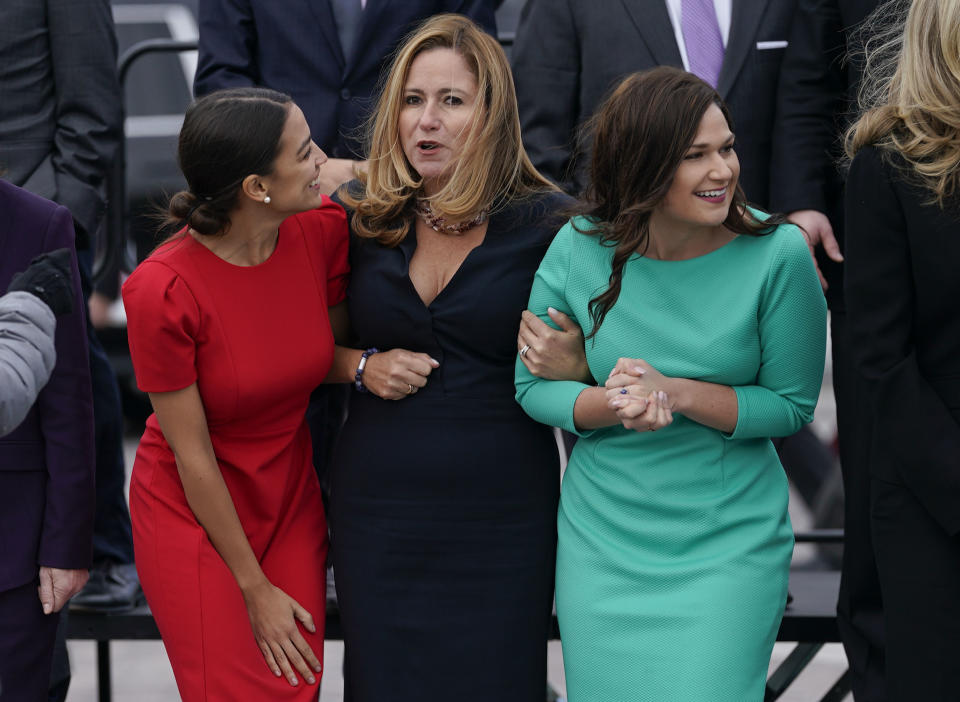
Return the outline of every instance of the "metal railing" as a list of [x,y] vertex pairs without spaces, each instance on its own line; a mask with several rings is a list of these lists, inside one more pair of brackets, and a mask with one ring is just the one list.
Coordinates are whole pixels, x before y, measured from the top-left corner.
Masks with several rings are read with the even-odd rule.
[[[126,198],[126,137],[124,136],[120,141],[114,162],[108,177],[107,208],[105,223],[105,244],[102,256],[95,263],[93,277],[95,283],[99,283],[109,274],[119,268],[128,271],[136,266],[137,262],[127,257],[128,204]],[[118,63],[118,71],[121,93],[121,103],[125,104],[124,95],[127,75],[132,64],[142,56],[153,53],[177,53],[197,50],[197,40],[180,41],[171,39],[149,39],[137,43],[128,48],[120,57]]]

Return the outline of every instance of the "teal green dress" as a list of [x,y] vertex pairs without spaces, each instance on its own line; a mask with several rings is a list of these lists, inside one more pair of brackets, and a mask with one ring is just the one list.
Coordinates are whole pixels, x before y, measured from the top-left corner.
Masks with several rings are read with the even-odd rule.
[[[789,435],[811,420],[824,370],[826,305],[801,231],[785,224],[763,237],[741,235],[711,253],[684,261],[666,261],[634,256],[626,263],[621,294],[594,338],[586,343],[587,359],[594,378],[604,381],[620,356],[643,359],[667,376],[696,379],[733,386],[739,403],[736,430],[729,435],[675,414],[673,423],[660,431],[639,433],[616,426],[588,432],[576,432],[573,420],[574,401],[587,384],[535,379],[518,360],[516,367],[517,399],[532,418],[580,434],[563,479],[559,512],[556,596],[569,702],[748,702],[762,700],[768,663],[785,604],[793,538],[787,509],[788,483],[769,437]],[[548,323],[547,306],[561,310],[590,331],[589,300],[606,289],[613,250],[567,224],[557,235],[536,275],[529,308]]]

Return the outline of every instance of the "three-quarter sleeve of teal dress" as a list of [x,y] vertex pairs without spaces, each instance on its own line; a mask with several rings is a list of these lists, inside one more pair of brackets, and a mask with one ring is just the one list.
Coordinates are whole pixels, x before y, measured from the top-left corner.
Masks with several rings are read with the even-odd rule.
[[[737,439],[783,436],[793,434],[812,419],[823,377],[826,337],[826,304],[811,256],[803,238],[797,230],[797,235],[778,237],[779,245],[773,251],[768,267],[766,281],[758,308],[758,325],[760,336],[761,360],[755,384],[734,386],[738,403],[738,417],[735,430],[728,438]],[[794,225],[780,225],[795,230]]]
[[[558,427],[581,437],[588,433],[575,427],[573,411],[578,396],[588,385],[582,382],[545,380],[532,375],[518,356],[516,363],[516,399],[528,415],[541,423]],[[571,262],[572,236],[582,236],[568,223],[560,230],[548,250],[534,278],[528,308],[543,321],[557,329],[547,312],[549,306],[567,315],[583,327],[565,298],[567,281]]]

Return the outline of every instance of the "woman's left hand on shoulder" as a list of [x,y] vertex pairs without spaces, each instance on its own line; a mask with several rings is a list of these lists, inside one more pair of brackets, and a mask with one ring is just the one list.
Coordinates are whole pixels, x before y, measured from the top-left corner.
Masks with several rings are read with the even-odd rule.
[[561,328],[555,329],[528,310],[523,310],[517,345],[521,360],[533,376],[549,380],[569,380],[593,382],[585,354],[583,333],[580,326],[567,315],[551,307],[547,310],[551,320]]

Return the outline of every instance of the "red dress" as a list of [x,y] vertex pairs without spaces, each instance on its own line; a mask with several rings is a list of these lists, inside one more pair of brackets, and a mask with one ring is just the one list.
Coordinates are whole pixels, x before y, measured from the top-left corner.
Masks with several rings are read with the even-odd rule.
[[[318,481],[312,466],[310,438],[305,418],[310,392],[323,380],[332,362],[333,342],[327,307],[343,300],[346,286],[348,238],[344,210],[325,199],[321,207],[283,222],[275,251],[263,264],[247,267],[230,265],[187,234],[164,245],[135,270],[123,287],[131,353],[139,388],[147,392],[175,391],[198,383],[215,455],[249,542],[268,579],[306,608],[314,617],[317,633],[301,632],[322,662],[327,531]],[[270,672],[254,639],[245,605],[235,580],[188,506],[173,456],[154,415],[150,416],[136,456],[129,493],[137,566],[146,597],[156,619],[184,701],[316,700],[318,688],[301,682],[296,689]]]

